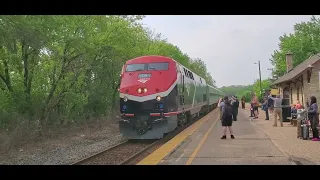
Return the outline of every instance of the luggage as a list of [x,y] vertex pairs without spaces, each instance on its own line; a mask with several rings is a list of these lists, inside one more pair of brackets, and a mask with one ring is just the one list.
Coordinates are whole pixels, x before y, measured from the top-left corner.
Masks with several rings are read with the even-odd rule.
[[309,133],[310,125],[308,121],[304,120],[297,120],[297,138],[301,138],[305,140],[308,140],[309,138]]
[[297,120],[297,138],[302,138],[302,126],[301,128],[302,122],[301,124],[302,120]]
[[[307,111],[303,109],[299,109],[298,111],[297,109],[297,138],[303,138],[303,127],[305,126],[303,126],[305,123],[308,128],[309,126],[307,124],[307,120],[306,120],[307,118],[306,113],[307,115]],[[308,134],[305,135],[308,136]]]
[[310,125],[305,124],[301,125],[302,136],[303,140],[308,140],[309,138],[309,126]]

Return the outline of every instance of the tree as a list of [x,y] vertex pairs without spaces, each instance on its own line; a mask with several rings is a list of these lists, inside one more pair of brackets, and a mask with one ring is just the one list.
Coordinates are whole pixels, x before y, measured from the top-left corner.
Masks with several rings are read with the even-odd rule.
[[25,120],[34,124],[41,133],[53,127],[60,127],[100,119],[112,119],[117,111],[119,79],[119,74],[124,63],[128,60],[139,56],[150,55],[161,55],[171,57],[204,78],[209,84],[214,85],[214,80],[207,71],[205,63],[201,59],[193,60],[176,46],[168,42],[162,35],[143,27],[140,20],[145,16],[33,16],[29,15],[17,16],[0,16],[0,107],[0,130],[5,130],[10,132]]
[[298,23],[294,25],[294,32],[291,34],[285,34],[280,37],[279,50],[275,50],[271,56],[270,62],[274,67],[272,70],[272,74],[273,78],[278,78],[286,73],[286,67],[285,54],[290,51],[294,54],[293,63],[294,67],[302,62],[312,55],[316,54],[320,52],[320,20],[313,15],[309,22],[304,22]]
[[[256,80],[253,85],[253,89],[252,87],[254,93],[260,98],[261,97],[260,90],[260,81],[258,80]],[[264,94],[264,90],[269,89],[270,89],[270,84],[271,84],[269,80],[267,79],[263,80],[261,82],[261,86],[262,90],[261,88],[262,97]]]

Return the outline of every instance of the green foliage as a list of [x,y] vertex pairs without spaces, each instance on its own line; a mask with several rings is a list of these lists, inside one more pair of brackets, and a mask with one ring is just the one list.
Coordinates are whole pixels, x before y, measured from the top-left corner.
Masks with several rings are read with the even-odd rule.
[[294,25],[294,32],[291,34],[285,34],[279,38],[280,42],[279,45],[279,50],[275,50],[271,56],[270,62],[274,66],[272,74],[274,79],[279,77],[286,73],[286,67],[285,54],[290,51],[294,54],[293,63],[294,67],[302,62],[312,55],[316,54],[320,52],[320,19],[316,18],[313,15],[309,22],[304,22],[298,23]]
[[249,85],[250,86],[238,85],[232,85],[230,86],[224,86],[220,88],[219,88],[222,92],[226,93],[226,95],[231,96],[238,95],[236,96],[240,95],[238,93],[242,91],[246,91],[251,89],[253,87]]
[[17,115],[39,123],[39,127],[50,125],[64,125],[70,122],[101,117],[114,117],[113,111],[117,111],[119,78],[121,68],[126,61],[132,58],[145,55],[161,55],[173,58],[204,78],[209,84],[214,85],[214,81],[208,72],[204,63],[198,58],[193,60],[177,47],[167,42],[161,35],[143,27],[140,21],[145,16],[47,16],[12,15],[8,16],[0,16],[0,127],[8,129]]
[[260,81],[258,80],[257,79],[253,85],[253,89],[252,87],[254,93],[259,97],[261,97],[261,95],[264,95],[264,90],[270,89],[270,85],[271,83],[267,78],[266,80],[262,80],[261,83],[261,94],[260,91]]
[[[246,102],[250,102],[252,94],[254,93],[260,97],[260,81],[258,80],[256,80],[253,85],[246,85],[248,86],[239,85],[225,86],[219,89],[224,92],[229,96],[236,95],[240,100],[243,96],[245,98]],[[262,90],[262,94],[264,94],[264,90],[270,89],[270,81],[266,79],[267,80],[262,80],[261,84]]]

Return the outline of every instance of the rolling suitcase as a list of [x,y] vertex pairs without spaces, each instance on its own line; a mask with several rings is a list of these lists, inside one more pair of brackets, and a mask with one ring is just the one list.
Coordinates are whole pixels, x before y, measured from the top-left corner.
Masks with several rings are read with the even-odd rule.
[[302,120],[297,120],[297,138],[302,138],[302,129],[301,124],[302,126]]
[[308,140],[309,138],[309,126],[310,125],[305,124],[301,125],[302,136],[303,140]]
[[303,130],[302,132],[303,126],[301,125],[306,124],[306,120],[307,118],[306,113],[307,111],[303,109],[299,109],[297,112],[297,138],[303,138],[303,133],[302,135]]

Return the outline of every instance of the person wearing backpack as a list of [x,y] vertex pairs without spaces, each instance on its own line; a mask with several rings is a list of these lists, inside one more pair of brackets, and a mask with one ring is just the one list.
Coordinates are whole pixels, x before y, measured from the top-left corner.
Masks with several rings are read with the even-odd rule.
[[235,138],[233,134],[232,126],[233,118],[233,109],[230,101],[229,100],[228,96],[225,96],[224,99],[224,103],[222,107],[222,119],[221,121],[223,129],[223,137],[222,135],[221,139],[226,139],[227,130],[228,128],[232,139],[234,139]]
[[[272,115],[274,108],[274,102],[272,98],[268,98],[267,102],[268,101],[269,116],[270,115]],[[268,94],[271,95],[271,92]]]

